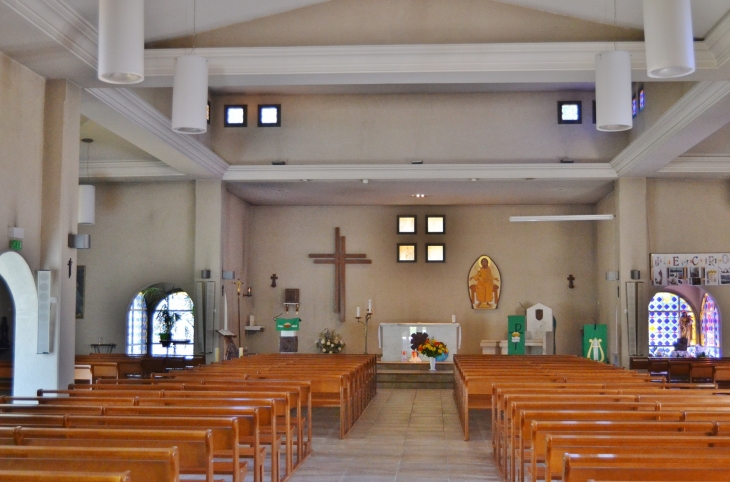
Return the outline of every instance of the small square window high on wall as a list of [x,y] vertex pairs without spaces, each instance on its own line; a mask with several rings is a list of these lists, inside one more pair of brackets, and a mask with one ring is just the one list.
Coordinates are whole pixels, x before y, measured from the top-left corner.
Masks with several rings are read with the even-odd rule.
[[224,127],[247,127],[247,105],[225,105],[224,110]]
[[582,124],[582,101],[558,101],[558,124]]
[[258,127],[281,127],[281,104],[271,104],[269,105],[258,105]]

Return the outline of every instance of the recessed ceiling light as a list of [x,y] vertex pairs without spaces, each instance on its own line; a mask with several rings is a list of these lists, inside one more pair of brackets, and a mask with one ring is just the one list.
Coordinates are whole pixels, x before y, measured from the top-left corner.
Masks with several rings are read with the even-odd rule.
[[364,184],[368,184],[369,182],[369,180],[367,179],[363,179],[362,182]]
[[418,194],[413,194],[412,197],[421,198],[425,198],[426,196],[426,194],[420,193],[416,193]]
[[471,181],[475,182],[473,181],[478,181],[478,179],[476,178],[471,178]]
[[302,179],[302,182],[307,182],[310,180],[306,179]]

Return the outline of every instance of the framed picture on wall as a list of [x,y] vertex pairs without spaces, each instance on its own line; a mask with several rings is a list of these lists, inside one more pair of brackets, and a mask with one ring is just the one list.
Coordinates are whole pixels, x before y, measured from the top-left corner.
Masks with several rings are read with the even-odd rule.
[[76,319],[84,319],[85,299],[85,266],[77,265],[76,280]]

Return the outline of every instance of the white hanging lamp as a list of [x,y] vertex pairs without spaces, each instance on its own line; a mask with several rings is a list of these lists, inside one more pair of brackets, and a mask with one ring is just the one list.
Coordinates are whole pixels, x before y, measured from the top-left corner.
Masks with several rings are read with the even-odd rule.
[[673,78],[688,75],[695,71],[695,62],[691,8],[690,0],[643,0],[643,10],[647,73],[650,78]]
[[[91,225],[95,224],[95,186],[91,185],[79,185],[78,198],[78,224],[86,224]],[[87,179],[88,177],[88,166],[90,154],[90,147],[93,139],[89,138],[85,138],[81,140],[87,147],[86,157]]]
[[114,84],[134,84],[144,81],[144,0],[99,0],[99,23],[98,78],[102,81]]
[[629,53],[624,51],[604,51],[595,56],[596,68],[596,130],[613,132],[631,129],[633,124],[632,107],[631,74],[631,58]]
[[203,57],[190,55],[178,57],[176,61],[173,90],[172,117],[172,127],[173,131],[184,134],[199,134],[207,132],[208,73],[207,60]]

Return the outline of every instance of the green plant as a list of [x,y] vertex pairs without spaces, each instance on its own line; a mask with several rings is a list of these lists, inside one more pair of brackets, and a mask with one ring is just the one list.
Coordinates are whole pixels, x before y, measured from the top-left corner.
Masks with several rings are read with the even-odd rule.
[[159,333],[160,341],[167,341],[172,339],[172,332],[175,325],[181,318],[180,314],[169,309],[169,303],[168,296],[175,290],[166,291],[156,286],[151,286],[142,291],[143,294],[149,306],[154,306],[155,302],[159,302],[156,318],[161,329]]

